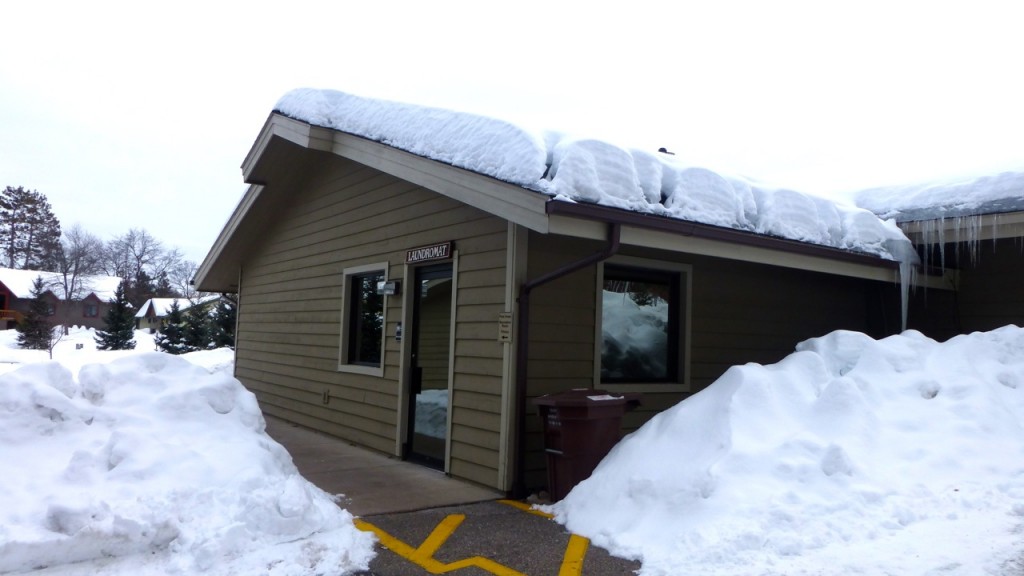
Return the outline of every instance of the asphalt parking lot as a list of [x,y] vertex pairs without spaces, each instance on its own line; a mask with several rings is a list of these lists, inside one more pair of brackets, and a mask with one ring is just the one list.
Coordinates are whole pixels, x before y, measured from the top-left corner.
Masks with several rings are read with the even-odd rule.
[[565,528],[522,502],[502,500],[502,493],[448,477],[442,473],[351,445],[347,442],[268,416],[267,429],[272,437],[286,447],[303,476],[330,494],[338,496],[340,505],[355,515],[358,528],[377,534],[377,556],[362,576],[410,576],[433,574],[520,576],[607,576],[630,575],[639,569],[639,563],[612,557],[604,550],[590,545],[589,540],[566,532]]
[[363,517],[356,522],[360,529],[372,531],[378,535],[377,556],[362,576],[410,576],[436,574],[520,576],[630,575],[640,568],[639,563],[612,557],[605,550],[590,545],[587,539],[566,532],[562,526],[523,503],[500,500],[487,502],[409,512]]

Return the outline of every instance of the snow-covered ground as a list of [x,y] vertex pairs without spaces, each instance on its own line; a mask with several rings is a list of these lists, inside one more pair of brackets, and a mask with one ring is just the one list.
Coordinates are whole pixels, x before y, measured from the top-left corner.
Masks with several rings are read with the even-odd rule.
[[56,348],[51,362],[46,352],[18,350],[14,331],[0,332],[0,552],[0,574],[27,571],[46,576],[203,574],[218,575],[288,575],[341,574],[366,567],[373,554],[371,536],[354,528],[351,515],[298,474],[287,451],[264,433],[264,421],[253,395],[232,377],[233,356],[228,349],[198,352],[178,357],[154,351],[152,336],[137,330],[135,351],[96,351],[91,330],[75,329]]
[[802,343],[794,353],[777,364],[734,366],[710,387],[662,413],[618,444],[591,477],[552,507],[558,521],[618,555],[642,560],[644,576],[690,574],[713,575],[907,574],[1003,575],[1024,574],[1024,329],[1011,326],[989,332],[960,336],[941,344],[912,331],[877,341],[859,333],[840,331]]
[[[552,508],[560,522],[616,554],[643,559],[642,575],[1022,574],[1024,564],[1024,330],[1013,326],[936,343],[914,332],[875,341],[860,333],[837,332],[800,344],[799,350],[774,366],[735,366],[707,389],[659,415],[618,445],[593,475]],[[46,576],[193,574],[334,575],[365,567],[372,555],[370,536],[353,528],[350,515],[298,474],[285,450],[265,434],[253,396],[231,377],[232,357],[226,349],[175,357],[152,351],[152,337],[139,331],[137,351],[96,352],[90,331],[78,329],[58,345],[52,363],[44,353],[16,349],[13,332],[0,332],[0,548],[0,574],[27,571]]]

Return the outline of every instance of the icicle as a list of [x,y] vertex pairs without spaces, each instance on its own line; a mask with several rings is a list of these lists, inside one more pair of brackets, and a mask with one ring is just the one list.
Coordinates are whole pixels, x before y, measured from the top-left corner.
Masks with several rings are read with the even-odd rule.
[[899,262],[899,276],[901,300],[901,332],[907,330],[910,291],[916,279],[917,268],[920,263],[920,258],[913,244],[908,240],[899,241],[895,240],[886,241],[886,247],[891,255]]

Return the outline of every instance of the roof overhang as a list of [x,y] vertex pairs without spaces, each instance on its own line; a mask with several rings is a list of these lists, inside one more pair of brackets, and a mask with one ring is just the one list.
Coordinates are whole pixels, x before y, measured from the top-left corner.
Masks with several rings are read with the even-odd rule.
[[971,215],[965,215],[934,219],[900,222],[899,226],[915,245],[974,241],[1024,237],[1024,211]]
[[283,207],[287,195],[280,189],[302,178],[323,154],[332,154],[363,164],[482,210],[539,233],[551,233],[584,238],[605,239],[607,222],[622,223],[622,244],[626,244],[868,279],[894,282],[898,280],[898,263],[874,256],[747,232],[602,206],[559,201],[545,194],[400,150],[375,141],[271,113],[242,165],[243,176],[249,187],[196,273],[195,284],[200,291],[237,292],[240,266],[250,246]]
[[727,228],[605,207],[598,205],[553,201],[548,204],[552,233],[602,240],[606,235],[605,222],[615,222],[622,225],[621,242],[625,244],[722,258],[881,281],[898,281],[899,263],[870,255]]
[[308,151],[337,155],[379,170],[542,233],[548,233],[548,219],[545,209],[547,196],[506,182],[426,158],[351,134],[312,125],[272,112],[242,165],[243,178],[250,186],[214,243],[209,253],[197,270],[195,284],[200,291],[237,292],[239,266],[250,243],[269,223],[283,203],[283,194],[275,190],[302,176],[310,165],[323,156]]

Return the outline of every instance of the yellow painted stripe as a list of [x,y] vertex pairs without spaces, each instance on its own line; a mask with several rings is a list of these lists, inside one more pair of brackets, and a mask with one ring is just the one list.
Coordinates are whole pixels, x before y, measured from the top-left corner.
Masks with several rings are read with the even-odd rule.
[[553,515],[534,508],[529,504],[520,501],[503,499],[504,500],[499,500],[499,502],[516,508],[528,513],[543,517],[549,519],[553,518]]
[[431,574],[443,574],[464,568],[474,566],[498,576],[526,576],[521,573],[484,557],[475,556],[447,564],[434,559],[433,555],[463,521],[466,516],[459,514],[447,516],[431,533],[418,548],[414,548],[375,526],[360,519],[353,520],[359,530],[373,532],[379,539],[381,544],[400,556],[421,567]]
[[584,537],[572,534],[568,543],[558,575],[559,576],[582,576],[584,558],[589,546],[589,540]]
[[415,554],[417,558],[428,559],[432,559],[433,556],[465,519],[465,515],[461,514],[454,514],[446,517],[439,523],[421,545],[416,549]]

